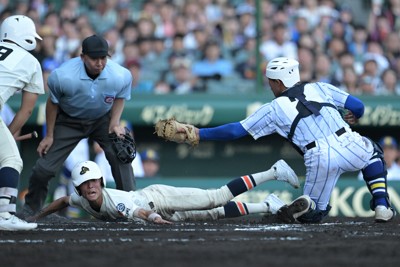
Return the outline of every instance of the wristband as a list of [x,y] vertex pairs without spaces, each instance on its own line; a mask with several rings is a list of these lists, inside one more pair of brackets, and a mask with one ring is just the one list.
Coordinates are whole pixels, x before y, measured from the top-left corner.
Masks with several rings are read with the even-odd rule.
[[148,217],[147,219],[150,221],[154,222],[156,218],[162,218],[159,214],[155,213],[151,213]]

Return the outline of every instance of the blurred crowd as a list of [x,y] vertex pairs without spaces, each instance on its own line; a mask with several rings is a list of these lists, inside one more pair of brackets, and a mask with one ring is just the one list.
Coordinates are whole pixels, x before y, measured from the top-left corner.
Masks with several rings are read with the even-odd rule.
[[[33,53],[41,63],[45,79],[50,72],[71,57],[79,56],[82,39],[95,33],[104,36],[109,43],[111,59],[129,69],[134,76],[133,93],[180,94],[199,92],[217,93],[221,92],[244,93],[255,92],[256,70],[262,70],[270,59],[279,56],[288,56],[299,60],[301,64],[301,79],[305,81],[322,81],[331,83],[355,95],[400,95],[400,0],[368,0],[369,12],[365,23],[356,23],[354,19],[355,13],[348,1],[312,0],[260,1],[260,15],[258,23],[256,14],[257,4],[255,0],[89,0],[82,1],[76,0],[55,1],[47,0],[0,0],[1,21],[7,16],[15,14],[25,14],[35,21],[39,33],[43,39]],[[257,60],[257,36],[261,37],[259,49],[261,60]]]

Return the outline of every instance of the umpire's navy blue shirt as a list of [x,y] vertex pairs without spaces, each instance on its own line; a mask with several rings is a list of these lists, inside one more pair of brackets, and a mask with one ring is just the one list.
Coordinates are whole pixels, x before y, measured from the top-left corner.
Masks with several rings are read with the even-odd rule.
[[132,76],[130,71],[109,59],[104,69],[95,80],[91,79],[87,74],[85,70],[84,64],[80,57],[76,57],[66,62],[52,72],[48,79],[48,86],[50,90],[50,94],[51,100],[54,104],[58,104],[63,111],[71,117],[90,120],[100,118],[111,110],[113,103],[116,98],[123,98],[130,101],[131,96]]

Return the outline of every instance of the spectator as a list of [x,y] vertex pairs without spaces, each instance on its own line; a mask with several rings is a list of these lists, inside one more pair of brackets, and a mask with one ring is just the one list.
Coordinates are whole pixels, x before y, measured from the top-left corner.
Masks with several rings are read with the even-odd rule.
[[379,95],[390,95],[388,96],[400,95],[400,85],[398,79],[398,77],[394,69],[388,68],[382,73],[380,82],[377,87],[377,91]]
[[379,73],[378,64],[374,57],[368,57],[364,62],[363,68],[363,72],[361,75],[361,82],[363,93],[375,95],[379,94],[378,93],[377,89],[379,82],[380,84],[380,77]]
[[[399,149],[397,140],[394,137],[390,136],[384,136],[378,141],[379,145],[383,148],[384,154],[384,159],[386,164],[387,174],[387,180],[390,181],[400,181],[400,166],[397,162],[396,160],[398,159],[399,155]],[[362,173],[358,174],[358,179],[362,180]]]
[[367,75],[369,74],[363,73],[360,77],[360,86],[361,94],[364,95],[377,95],[377,85],[379,82],[379,80],[374,79],[374,77]]
[[398,32],[393,32],[389,33],[383,44],[382,43],[384,50],[384,55],[389,62],[390,67],[393,68],[395,67],[397,58],[400,58],[400,36]]
[[315,74],[314,81],[319,82],[332,83],[330,84],[337,85],[338,83],[334,78],[332,72],[331,66],[331,62],[328,56],[324,54],[319,54],[316,56],[315,69]]
[[242,3],[244,4],[239,4],[237,8],[236,9],[236,15],[237,15],[240,26],[240,31],[242,35],[246,38],[253,38],[256,36],[256,32],[254,16],[255,7],[248,3]]
[[301,66],[299,70],[300,72],[300,76],[301,80],[310,82],[314,79],[315,59],[314,53],[311,49],[304,47],[299,47],[298,52],[298,59],[303,63]]
[[191,69],[191,63],[188,59],[184,58],[176,58],[172,65],[172,72],[170,78],[168,82],[172,92],[179,94],[185,94],[190,93],[197,92],[201,91],[201,87],[198,83],[197,77],[192,74]]
[[143,77],[141,77],[141,64],[138,60],[134,59],[133,59],[131,60],[130,60],[125,64],[127,68],[131,73],[133,78],[132,87],[132,93],[149,93],[153,92],[154,87],[154,83],[152,80],[146,79]]
[[163,80],[165,79],[161,79],[157,81],[154,87],[154,93],[157,94],[167,94],[171,92],[172,91],[170,86],[167,81]]
[[357,74],[354,68],[349,66],[348,66],[344,68],[343,69],[343,78],[339,87],[342,90],[351,94],[356,95],[360,95],[363,93],[362,92],[359,86],[359,79]]
[[221,58],[221,53],[220,48],[218,43],[212,41],[207,44],[205,48],[204,55],[205,55],[204,59],[196,61],[194,63],[192,70],[195,75],[204,78],[208,78],[216,76],[227,76],[232,74],[233,70],[233,66],[231,62],[225,59]]
[[358,74],[361,74],[362,70],[363,57],[364,55],[367,51],[367,40],[368,36],[367,29],[362,25],[356,25],[354,28],[354,32],[352,40],[348,45],[348,49],[350,53],[354,56],[356,64],[356,70]]
[[245,42],[244,48],[239,50],[236,54],[234,58],[235,65],[235,70],[239,73],[242,78],[248,80],[252,80],[256,79],[257,66],[256,53],[254,52],[256,49],[256,42],[255,38],[248,38]]
[[286,57],[297,59],[297,48],[296,43],[287,39],[288,33],[286,25],[282,24],[275,24],[273,27],[273,39],[265,41],[260,47],[260,51],[265,59],[268,61],[274,58],[282,56],[288,56]]
[[144,173],[144,177],[154,177],[159,176],[160,163],[160,159],[159,155],[157,151],[153,149],[147,149],[143,151],[140,154],[142,161]]

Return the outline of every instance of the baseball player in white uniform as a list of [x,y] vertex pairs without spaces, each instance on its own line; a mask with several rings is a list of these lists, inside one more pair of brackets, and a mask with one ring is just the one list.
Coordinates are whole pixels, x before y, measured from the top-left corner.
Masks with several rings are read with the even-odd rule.
[[[239,177],[231,181],[227,184],[217,189],[207,189],[176,187],[159,184],[151,185],[142,189],[127,192],[121,190],[105,188],[105,180],[98,165],[92,161],[85,161],[76,165],[72,172],[72,180],[76,189],[76,193],[60,198],[41,210],[34,216],[26,220],[34,221],[66,207],[70,205],[82,208],[94,217],[101,220],[115,220],[121,218],[132,220],[144,220],[160,224],[169,223],[173,221],[200,220],[212,220],[235,217],[256,213],[275,213],[283,204],[277,203],[273,200],[260,203],[246,203],[235,201],[231,201],[234,197],[247,191],[264,182],[272,180],[280,180],[288,183],[296,188],[300,186],[296,173],[282,160],[278,160],[269,170]],[[306,197],[302,197],[303,202],[311,201]],[[299,216],[308,210],[303,209],[298,215]]]
[[[255,139],[271,134],[277,133],[288,140],[299,153],[303,155],[306,168],[306,178],[304,186],[304,194],[311,198],[310,208],[308,212],[297,218],[292,215],[305,205],[301,199],[281,208],[277,215],[283,222],[292,222],[313,223],[320,222],[329,212],[330,208],[329,203],[332,191],[337,181],[342,173],[362,170],[364,179],[372,196],[371,209],[375,211],[375,220],[379,222],[389,221],[395,214],[391,207],[387,190],[385,163],[382,149],[368,138],[360,135],[348,126],[354,124],[364,114],[364,105],[359,99],[329,84],[320,82],[312,83],[300,83],[299,62],[285,57],[280,57],[272,60],[267,64],[266,73],[270,87],[276,98],[272,101],[263,105],[251,115],[239,122],[227,124],[212,128],[194,129],[200,140],[231,140],[250,135]],[[339,109],[347,110],[343,118]],[[185,129],[179,129],[179,132],[185,133]]]
[[2,22],[0,30],[0,100],[0,110],[9,98],[17,92],[22,91],[22,102],[20,108],[16,113],[14,118],[8,128],[1,118],[0,119],[0,200],[0,230],[29,230],[37,227],[37,223],[28,223],[15,216],[19,177],[23,167],[23,163],[14,136],[22,127],[28,119],[32,112],[36,103],[39,94],[45,94],[41,66],[37,59],[27,52],[36,48],[36,39],[42,39],[36,32],[35,24],[30,18],[20,15],[15,15],[7,18]]

